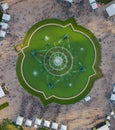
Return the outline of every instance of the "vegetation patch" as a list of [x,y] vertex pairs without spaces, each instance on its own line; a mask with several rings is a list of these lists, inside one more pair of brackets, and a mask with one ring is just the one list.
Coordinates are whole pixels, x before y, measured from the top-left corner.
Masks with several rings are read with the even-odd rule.
[[9,103],[7,102],[4,103],[0,105],[0,110],[1,110],[9,106]]
[[16,124],[14,124],[8,119],[4,119],[0,125],[0,130],[23,130],[23,128],[15,125]]
[[96,0],[99,2],[106,4],[114,0]]
[[61,104],[69,104],[74,103],[80,100],[86,96],[89,92],[93,86],[94,81],[102,76],[102,74],[98,66],[101,60],[101,56],[100,47],[96,38],[91,32],[83,27],[76,24],[75,18],[71,18],[65,21],[61,21],[57,19],[50,19],[44,20],[36,24],[28,31],[22,44],[20,44],[21,49],[18,52],[18,57],[16,69],[17,73],[18,79],[22,86],[31,94],[39,97],[44,105],[49,103],[54,102]]

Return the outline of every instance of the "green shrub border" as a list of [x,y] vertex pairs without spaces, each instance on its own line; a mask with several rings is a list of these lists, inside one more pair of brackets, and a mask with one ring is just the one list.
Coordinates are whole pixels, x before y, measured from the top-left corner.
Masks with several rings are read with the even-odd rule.
[[0,105],[0,110],[1,110],[9,106],[9,103],[7,102],[4,103]]
[[47,19],[37,23],[30,28],[32,29],[28,29],[30,30],[26,33],[26,35],[22,44],[19,44],[23,47],[22,48],[26,46],[30,37],[34,30],[42,25],[50,23],[54,23],[63,25],[63,26],[68,24],[71,23],[73,25],[74,29],[81,31],[88,35],[92,40],[94,42],[97,54],[96,57],[97,57],[96,62],[94,66],[95,70],[96,70],[96,74],[90,78],[90,81],[88,86],[84,92],[80,95],[79,96],[72,99],[66,100],[61,100],[54,97],[49,98],[51,99],[46,100],[44,96],[42,96],[44,95],[38,92],[36,92],[27,86],[22,77],[21,72],[21,67],[19,67],[19,64],[21,64],[21,61],[23,57],[23,55],[20,51],[20,53],[18,53],[18,59],[16,65],[16,70],[18,78],[18,79],[20,83],[23,87],[26,90],[33,95],[39,97],[43,105],[46,105],[53,102],[60,104],[72,104],[79,101],[87,95],[90,91],[93,86],[95,80],[96,80],[102,77],[102,73],[99,67],[101,59],[101,48],[96,37],[95,37],[93,33],[92,33],[87,29],[81,26],[77,25],[77,24],[74,18],[72,17],[66,20],[67,21],[63,21],[56,19]]
[[106,4],[114,0],[97,0],[98,2]]

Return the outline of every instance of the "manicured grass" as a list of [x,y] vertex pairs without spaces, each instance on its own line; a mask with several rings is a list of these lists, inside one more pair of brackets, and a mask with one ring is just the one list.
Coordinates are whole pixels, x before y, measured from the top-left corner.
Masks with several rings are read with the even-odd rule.
[[0,105],[0,110],[1,110],[9,106],[9,103],[7,102],[4,103]]
[[[94,73],[91,67],[93,63],[95,55],[94,50],[90,42],[87,38],[83,36],[78,33],[72,33],[71,31],[71,27],[69,27],[65,29],[59,27],[49,26],[43,29],[35,34],[32,38],[30,44],[30,45],[26,50],[25,48],[24,52],[26,55],[25,60],[24,58],[23,70],[26,81],[34,88],[37,90],[42,91],[44,92],[47,97],[51,96],[51,92],[55,96],[64,98],[65,97],[70,97],[75,95],[79,93],[84,87],[87,81],[87,76],[89,76]],[[72,72],[68,72],[70,73],[62,77],[53,76],[44,69],[44,65],[37,62],[36,57],[40,59],[39,56],[39,54],[34,58],[31,54],[31,51],[34,50],[40,50],[39,48],[41,48],[49,50],[50,48],[42,47],[43,46],[46,44],[43,39],[43,36],[48,35],[50,38],[49,42],[51,43],[51,49],[54,45],[53,44],[55,40],[58,41],[67,31],[72,40],[70,42],[71,47],[69,48],[73,51],[70,52],[73,53],[74,57],[75,60],[73,61],[75,65],[74,64]],[[77,72],[76,69],[79,71],[80,66],[79,63],[84,64],[87,69],[87,71],[81,74],[80,72]],[[48,83],[50,83],[55,84],[53,89],[48,89]],[[52,37],[52,33],[48,34],[48,32],[50,28],[50,32],[55,32],[56,29],[56,35],[53,35],[53,37]],[[71,87],[71,88],[67,85],[70,83],[72,83],[74,87]],[[34,76],[33,73],[34,71],[38,73],[38,75]],[[82,51],[81,53],[80,49],[82,46],[84,49],[83,53]],[[38,40],[40,44],[38,48],[38,46],[37,42]],[[41,69],[42,70],[43,69],[43,72],[38,71]],[[64,47],[67,48],[66,45],[66,41]],[[33,42],[33,41],[36,41],[34,45]],[[65,91],[66,89],[66,93],[64,93]],[[43,55],[45,55],[44,52]],[[65,79],[68,78],[68,80]],[[77,39],[75,38],[78,37]],[[83,44],[86,43],[88,44]],[[76,56],[78,55],[79,57]],[[61,92],[60,90],[61,87]],[[60,33],[61,31],[61,35]],[[87,54],[87,58],[86,56]],[[90,56],[91,54],[91,58]],[[71,78],[72,76],[72,80]],[[76,88],[76,92],[75,90]],[[71,94],[70,92],[71,90]]]
[[[17,68],[16,68],[19,81],[24,88],[33,95],[40,97],[41,101],[45,105],[51,102],[56,102],[62,104],[66,104],[75,103],[75,102],[80,100],[87,95],[93,86],[94,81],[102,76],[102,74],[99,68],[98,68],[100,61],[101,58],[100,47],[97,40],[93,34],[88,30],[80,26],[78,26],[73,18],[71,18],[65,21],[59,21],[61,20],[53,19],[45,20],[34,25],[27,33],[23,43],[21,44],[22,48],[26,47],[29,41],[29,43],[30,43],[28,48],[23,49],[23,53],[19,53],[18,61],[17,62]],[[44,62],[43,58],[46,54],[46,51],[45,53],[41,52],[44,50],[48,51],[55,46],[62,46],[71,52],[72,55],[74,60],[73,64],[72,69],[68,74],[61,77],[59,76],[52,76],[44,67]],[[44,27],[41,28],[43,29],[36,30],[42,25],[47,24],[49,23],[53,23],[64,26],[70,23],[71,23],[73,27],[78,31],[74,32],[71,26],[68,26],[65,28],[58,26],[52,24]],[[69,46],[71,47],[68,47],[68,42],[67,40],[63,40],[63,37],[66,33],[69,37]],[[57,97],[52,97],[48,99],[46,101],[46,99],[43,94],[38,91],[43,91],[45,95],[47,98],[50,96],[54,95]],[[93,71],[92,66],[94,62],[95,57],[97,57],[94,66],[96,72],[94,73],[94,69]],[[90,81],[86,87],[89,75],[93,75],[90,79]],[[85,71],[83,72],[80,71],[81,66],[85,68]],[[46,36],[50,37],[48,41],[45,41],[44,38]],[[50,84],[50,87],[53,86],[53,88],[49,89],[48,84]],[[59,41],[61,41],[61,45],[58,45]],[[83,51],[81,52],[80,48],[83,48]],[[32,35],[35,30],[37,31]],[[30,40],[30,38],[31,34],[32,36]],[[43,57],[41,56],[39,55],[43,55]],[[54,70],[53,72],[56,74]],[[72,83],[72,86],[68,86],[71,85]],[[64,53],[64,51],[61,52]],[[84,34],[81,33],[86,33]],[[23,58],[23,63],[22,61]],[[62,73],[64,72],[63,70]],[[76,71],[75,73],[73,72]]]
[[106,4],[114,0],[96,0],[99,2]]

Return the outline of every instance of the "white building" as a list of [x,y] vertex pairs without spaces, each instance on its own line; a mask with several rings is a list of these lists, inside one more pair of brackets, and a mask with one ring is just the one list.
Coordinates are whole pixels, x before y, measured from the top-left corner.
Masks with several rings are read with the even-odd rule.
[[22,126],[24,119],[22,116],[18,116],[16,120],[16,124],[20,126]]
[[115,14],[115,4],[114,4],[110,5],[110,6],[106,8],[106,11],[109,17],[114,16]]
[[61,125],[61,126],[60,130],[67,130],[67,126],[65,125]]
[[0,30],[0,38],[4,38],[6,36],[6,32],[2,30]]
[[72,1],[74,0],[65,0],[68,1],[70,3],[74,2]]
[[8,24],[4,22],[0,22],[1,29],[5,29],[5,31],[8,27]]
[[92,3],[91,6],[93,10],[97,9],[98,7],[97,3],[95,2],[96,3]]
[[50,121],[44,120],[44,122],[43,126],[49,128],[50,128]]
[[40,126],[42,122],[42,119],[36,118],[34,124],[35,125],[36,125]]
[[58,129],[58,124],[54,122],[52,122],[51,129],[56,130]]
[[113,91],[110,98],[110,101],[115,102],[115,86],[113,86]]
[[89,0],[90,5],[94,11],[96,8],[97,10],[98,6],[96,0]]
[[110,130],[110,128],[106,125],[102,126],[101,127],[96,129],[97,128],[93,128],[93,130]]
[[91,130],[110,130],[110,122],[108,121],[105,122],[104,121],[102,126],[100,123],[100,127],[95,127]]
[[84,98],[85,102],[87,102],[91,100],[91,96],[87,96]]
[[110,113],[111,116],[114,116],[115,114],[114,110],[113,112],[112,110]]
[[9,8],[8,3],[4,3],[0,5],[2,6],[1,7],[3,11],[7,10]]
[[110,101],[114,101],[115,103],[115,94],[112,94],[110,98]]
[[32,125],[32,120],[27,119],[25,123],[26,126],[31,127]]
[[109,116],[108,115],[106,119],[109,120],[112,118]]
[[11,20],[11,15],[7,14],[3,14],[2,19],[2,20],[9,21]]
[[91,4],[97,2],[94,0],[89,0],[90,5]]
[[5,94],[1,86],[0,87],[0,98],[4,97],[5,95]]
[[110,128],[106,125],[103,126],[97,129],[98,130],[110,130]]

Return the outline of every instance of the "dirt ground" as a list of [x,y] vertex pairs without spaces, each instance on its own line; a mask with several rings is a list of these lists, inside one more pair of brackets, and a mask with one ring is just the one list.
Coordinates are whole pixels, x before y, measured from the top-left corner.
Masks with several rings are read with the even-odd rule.
[[[57,0],[3,0],[8,3],[10,8],[7,12],[12,16],[12,18],[9,24],[8,34],[4,40],[0,41],[4,45],[0,46],[0,83],[5,82],[10,91],[10,95],[0,99],[0,104],[6,101],[10,102],[10,106],[1,111],[0,112],[0,121],[5,118],[9,118],[14,121],[17,115],[22,115],[27,118],[35,119],[36,116],[41,117],[46,120],[55,121],[60,124],[62,123],[68,126],[68,130],[87,130],[91,128],[96,124],[104,120],[106,115],[113,109],[109,103],[109,99],[112,89],[112,84],[115,83],[115,44],[115,21],[111,18],[107,19],[104,15],[104,9],[109,5],[102,5],[102,7],[94,11],[91,8],[88,0],[84,0],[83,4],[79,4],[78,0],[74,0],[74,2],[71,7],[68,5],[62,4]],[[102,60],[100,64],[101,69],[103,74],[103,77],[95,82],[93,88],[89,94],[93,98],[89,103],[85,103],[81,101],[72,105],[66,105],[50,104],[44,108],[40,103],[39,99],[28,94],[20,85],[17,78],[16,73],[16,62],[18,55],[14,48],[15,44],[21,43],[26,33],[31,26],[35,23],[44,19],[49,18],[56,18],[64,20],[72,16],[75,18],[77,23],[87,28],[92,31],[99,41],[102,51]],[[112,2],[115,3],[115,0]],[[29,128],[26,129],[29,130]]]

